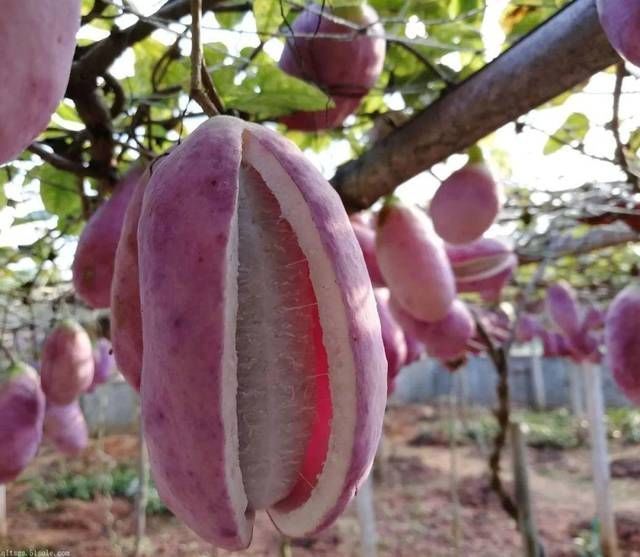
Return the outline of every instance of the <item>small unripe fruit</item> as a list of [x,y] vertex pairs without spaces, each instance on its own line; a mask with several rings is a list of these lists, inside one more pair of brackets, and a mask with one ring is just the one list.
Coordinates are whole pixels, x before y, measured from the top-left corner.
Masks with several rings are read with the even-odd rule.
[[636,66],[640,66],[640,0],[596,0],[597,9],[601,24],[610,43],[618,52],[623,57]]
[[389,307],[389,293],[387,289],[379,288],[374,290],[378,313],[380,320],[383,341],[385,353],[388,365],[387,378],[387,386],[388,394],[393,393],[395,378],[407,359],[407,344],[404,332],[393,316]]
[[14,159],[47,127],[52,114],[63,97],[69,78],[75,46],[75,38],[80,22],[80,0],[2,0],[0,23],[0,51],[3,57],[0,69],[0,164]]
[[[292,25],[294,37],[287,40],[279,64],[282,70],[293,76],[315,84],[332,98],[335,107],[324,110],[305,112],[296,112],[279,119],[291,129],[310,131],[335,128],[341,125],[345,118],[357,110],[361,100],[376,83],[384,65],[385,49],[384,29],[374,9],[367,5],[338,8],[334,9],[334,15],[353,22],[356,29],[318,15],[319,6],[314,5],[313,9],[305,8]],[[299,36],[316,34],[325,35],[342,35],[348,39]],[[357,33],[357,26],[366,29],[366,33]],[[324,6],[324,12],[328,15],[329,9]]]
[[77,400],[67,405],[56,405],[52,403],[47,403],[44,422],[44,434],[45,438],[52,442],[59,451],[70,456],[75,456],[82,452],[88,445],[88,430],[86,422],[80,406]]
[[0,484],[8,483],[17,477],[33,458],[36,453],[41,440],[45,406],[45,398],[41,389],[38,374],[32,368],[21,362],[12,364],[8,369],[0,371]]
[[57,325],[48,335],[43,346],[40,369],[41,373],[42,388],[48,400],[55,404],[64,405],[69,404],[91,385],[94,373],[94,362],[91,341],[85,330],[78,324],[70,320],[66,320]]
[[93,308],[107,308],[110,304],[110,294],[114,270],[115,255],[123,224],[125,213],[143,169],[140,165],[135,165],[116,186],[111,197],[102,204],[88,221],[80,236],[72,267],[74,288],[82,300]]
[[345,507],[370,469],[380,437],[386,399],[386,361],[374,296],[362,255],[341,201],[330,185],[293,144],[267,128],[220,115],[205,122],[167,156],[157,160],[145,189],[138,225],[138,261],[143,340],[141,391],[142,414],[152,473],[160,495],[170,509],[202,538],[233,551],[249,545],[256,510],[266,509],[277,528],[289,537],[308,536],[330,525]]
[[429,211],[436,233],[447,242],[451,244],[467,244],[480,238],[496,219],[501,206],[501,194],[498,186],[486,166],[482,163],[470,163],[452,174],[440,184],[431,202]]
[[605,343],[607,351],[607,356],[615,382],[628,399],[636,404],[640,404],[640,287],[636,284],[631,284],[617,294],[608,309],[605,322]]
[[98,339],[94,348],[94,374],[92,382],[87,392],[92,392],[99,385],[107,382],[109,378],[116,369],[115,360],[111,343],[105,338]]
[[395,200],[386,204],[379,215],[376,242],[376,251],[379,267],[392,295],[402,308],[416,319],[421,321],[434,322],[441,320],[447,315],[456,294],[454,277],[441,239],[436,235],[428,218],[422,211],[402,204]]

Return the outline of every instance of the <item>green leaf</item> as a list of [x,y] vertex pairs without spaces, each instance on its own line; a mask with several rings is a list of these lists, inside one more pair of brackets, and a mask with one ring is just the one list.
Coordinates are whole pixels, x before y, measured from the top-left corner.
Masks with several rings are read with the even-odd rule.
[[36,168],[30,173],[31,177],[39,179],[40,183],[40,195],[45,209],[50,213],[62,218],[76,216],[81,213],[81,198],[74,180],[76,179],[72,174],[58,170],[47,163]]
[[585,137],[589,129],[589,120],[587,116],[581,113],[572,113],[559,129],[552,135],[544,146],[543,153],[547,155],[555,152],[564,146],[576,140],[582,141]]
[[276,31],[282,22],[282,18],[280,6],[280,2],[269,0],[254,0],[253,5],[253,11],[256,22],[256,26],[258,33],[270,34]]

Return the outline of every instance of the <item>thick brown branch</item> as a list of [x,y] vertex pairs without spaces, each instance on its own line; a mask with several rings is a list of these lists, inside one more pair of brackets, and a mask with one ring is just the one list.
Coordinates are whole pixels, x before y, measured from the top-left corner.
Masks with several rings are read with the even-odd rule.
[[484,68],[451,90],[359,158],[340,166],[332,181],[349,211],[368,207],[381,197],[393,191],[395,187],[450,155],[465,149],[493,131],[587,79],[592,75],[617,62],[619,58],[608,42],[599,23],[594,0],[575,0]]
[[29,145],[28,150],[35,154],[54,167],[60,170],[72,173],[78,176],[84,176],[98,178],[104,177],[101,175],[93,168],[85,166],[79,163],[66,158],[54,152],[50,152],[40,145],[36,143]]

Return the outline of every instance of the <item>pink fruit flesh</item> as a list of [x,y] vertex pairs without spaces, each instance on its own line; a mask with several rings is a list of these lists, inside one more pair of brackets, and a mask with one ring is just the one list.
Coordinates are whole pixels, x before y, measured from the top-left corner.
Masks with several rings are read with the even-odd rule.
[[376,243],[376,252],[380,269],[393,297],[404,310],[418,320],[432,322],[439,321],[446,316],[455,297],[455,286],[454,277],[442,242],[434,232],[428,217],[419,210],[395,202],[385,205],[379,216]]
[[617,294],[608,309],[605,322],[605,342],[608,360],[615,382],[627,398],[636,404],[640,405],[640,329],[638,322],[640,315],[640,287],[635,284],[631,284]]
[[387,289],[376,289],[374,292],[381,324],[382,336],[388,366],[387,379],[388,393],[392,393],[394,380],[401,368],[405,364],[407,357],[407,345],[403,331],[391,313],[389,306],[389,293]]
[[120,238],[116,252],[111,294],[111,338],[117,367],[131,386],[139,392],[142,363],[143,346],[139,283],[137,230],[144,192],[151,170],[158,161],[149,164],[149,168],[138,182],[126,212]]
[[[279,120],[291,129],[310,131],[339,127],[347,116],[356,111],[362,99],[375,84],[383,68],[385,53],[384,29],[378,21],[377,13],[370,6],[364,5],[360,8],[338,11],[334,14],[355,22],[355,29],[314,13],[320,8],[306,9],[297,17],[292,26],[294,38],[287,41],[279,63],[281,69],[291,75],[315,84],[332,98],[336,107],[318,111],[296,112]],[[348,41],[335,38],[313,38],[294,35],[309,35],[317,33],[323,35],[343,35],[351,37]],[[358,25],[367,29],[367,34],[357,33]]]
[[117,185],[112,196],[100,206],[87,223],[80,237],[72,266],[74,287],[79,296],[90,306],[94,308],[107,308],[110,304],[110,294],[114,270],[114,263],[116,251],[122,228],[126,209],[133,194],[137,183],[143,172],[142,165],[135,165]]
[[64,321],[55,327],[46,338],[42,352],[40,369],[41,373],[42,388],[48,400],[56,404],[69,404],[91,385],[94,373],[94,361],[90,338],[84,329],[76,323],[71,321]]
[[23,363],[18,363],[0,373],[0,484],[4,484],[14,480],[35,456],[41,440],[45,405],[45,398],[40,387],[38,375],[33,369]]
[[573,337],[579,335],[581,321],[575,293],[571,286],[563,280],[548,287],[546,298],[546,305],[547,311],[552,321],[559,330],[567,337]]
[[601,24],[611,45],[618,51],[620,55],[636,66],[640,66],[640,2],[636,0],[596,0],[596,3]]
[[484,164],[478,163],[471,163],[450,175],[440,186],[432,199],[429,212],[432,219],[436,233],[447,242],[454,244],[467,244],[480,238],[496,219],[501,206],[501,195],[497,184]]
[[58,450],[63,453],[71,456],[75,456],[82,452],[88,445],[88,428],[83,414],[79,404],[76,400],[71,403],[63,406],[47,403],[44,421],[44,436],[53,443]]
[[80,0],[3,0],[0,21],[0,50],[3,54],[3,61],[0,65],[0,123],[0,164],[14,159],[46,128],[52,114],[63,97],[69,78],[72,60],[75,48],[75,37],[80,21]]
[[140,284],[144,345],[141,396],[152,471],[161,496],[173,512],[204,538],[228,550],[246,547],[250,540],[254,510],[265,508],[278,529],[290,536],[306,536],[329,525],[344,508],[371,465],[381,431],[386,395],[384,350],[370,280],[351,226],[337,195],[294,146],[271,131],[230,117],[217,117],[204,124],[170,154],[157,162],[146,189],[138,229]]

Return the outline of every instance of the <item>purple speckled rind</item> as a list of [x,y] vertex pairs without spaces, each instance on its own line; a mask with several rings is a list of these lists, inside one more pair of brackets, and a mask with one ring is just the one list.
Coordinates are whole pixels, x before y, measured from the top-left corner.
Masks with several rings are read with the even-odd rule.
[[417,320],[431,322],[439,321],[447,315],[456,294],[454,276],[441,239],[436,235],[428,218],[422,211],[394,201],[383,208],[378,219],[376,242],[376,253],[380,269],[394,299],[411,315]]
[[546,299],[545,303],[548,314],[554,324],[565,336],[570,338],[578,335],[580,331],[581,319],[578,304],[574,290],[569,284],[563,281],[560,281],[547,287]]
[[501,206],[501,194],[498,186],[486,166],[482,163],[471,163],[453,173],[441,183],[430,203],[429,211],[436,233],[447,242],[453,244],[467,244],[480,238],[493,223],[497,216]]
[[15,479],[35,456],[41,440],[45,406],[45,398],[40,386],[40,382],[37,372],[25,364],[17,363],[0,375],[0,484],[5,484]]
[[596,0],[596,3],[601,24],[610,43],[618,52],[623,57],[636,66],[640,66],[640,0]]
[[[290,512],[271,509],[269,513],[276,526],[285,534],[296,537],[311,535],[329,526],[342,512],[370,470],[380,440],[386,400],[386,364],[375,300],[363,257],[340,199],[335,191],[293,143],[263,127],[251,126],[251,132],[267,150],[272,153],[299,190],[310,210],[310,214],[323,246],[325,255],[331,263],[342,298],[334,310],[343,312],[348,326],[348,338],[354,361],[355,375],[355,408],[339,408],[343,421],[332,428],[332,432],[348,425],[346,418],[353,414],[352,446],[345,448],[348,452],[328,455],[328,460],[346,459],[344,476],[340,478],[327,478],[324,470],[310,500],[299,508]],[[336,499],[314,507],[314,495],[320,495],[324,481],[340,484]],[[339,395],[339,388],[332,388],[332,398]]]
[[388,289],[379,288],[374,290],[378,313],[380,320],[384,348],[388,366],[387,377],[387,384],[388,394],[393,393],[394,380],[401,368],[406,363],[408,350],[405,335],[402,329],[393,316],[389,308],[389,294]]
[[40,368],[42,388],[48,400],[54,403],[64,405],[70,403],[91,385],[94,373],[94,362],[91,341],[86,331],[77,323],[67,320],[56,325],[46,338],[42,351]]
[[75,46],[75,38],[80,22],[80,0],[3,0],[0,21],[0,50],[3,54],[3,61],[0,65],[0,134],[0,164],[14,159],[46,128],[52,114],[63,97],[69,78]]
[[93,308],[107,308],[110,304],[110,297],[116,251],[123,225],[126,209],[135,190],[136,185],[144,170],[142,165],[136,163],[116,186],[112,195],[96,211],[89,220],[82,232],[76,250],[72,267],[74,288],[82,300]]
[[[372,462],[380,435],[386,397],[386,365],[372,290],[361,253],[337,194],[294,146],[271,131],[228,117],[216,117],[201,126],[156,167],[146,190],[138,232],[144,345],[142,384],[141,389],[144,421],[152,471],[161,496],[173,512],[204,538],[230,550],[246,547],[250,541],[252,513],[247,507],[238,460],[238,442],[234,391],[236,358],[234,337],[235,302],[224,294],[232,289],[234,229],[243,138],[255,154],[265,150],[298,189],[312,215],[306,222],[315,227],[326,253],[313,255],[329,259],[343,297],[335,302],[334,313],[343,312],[349,326],[349,342],[356,370],[353,408],[340,408],[341,416],[353,416],[352,443],[326,460],[344,462],[345,476],[328,478],[333,487],[338,482],[337,497],[324,506],[314,505],[314,496],[328,480],[321,473],[311,498],[294,509],[269,512],[277,526],[290,535],[303,535],[331,523],[347,503]],[[309,520],[295,521],[304,530],[292,533],[287,520],[296,512]],[[346,421],[331,429],[350,429]],[[248,161],[260,172],[259,161]]]
[[628,399],[640,406],[640,287],[636,284],[631,284],[617,294],[608,309],[605,321],[605,343],[607,350],[607,357],[615,382]]
[[[283,117],[279,120],[292,129],[307,131],[335,128],[357,109],[362,99],[375,84],[383,68],[385,52],[384,30],[374,9],[364,4],[361,14],[356,15],[357,25],[368,28],[369,35],[359,34],[348,41],[329,38],[318,38],[296,37],[287,41],[279,62],[279,67],[286,73],[317,85],[332,97],[336,107],[317,111],[300,111]],[[306,9],[292,24],[294,34],[310,34],[315,33],[353,36],[355,30]]]
[[135,190],[127,208],[115,257],[113,278],[111,292],[111,338],[115,360],[120,371],[127,381],[135,390],[139,391],[142,366],[143,343],[140,301],[137,231],[144,193],[151,170],[163,159],[159,159],[150,165],[136,185]]

